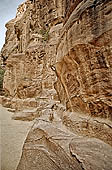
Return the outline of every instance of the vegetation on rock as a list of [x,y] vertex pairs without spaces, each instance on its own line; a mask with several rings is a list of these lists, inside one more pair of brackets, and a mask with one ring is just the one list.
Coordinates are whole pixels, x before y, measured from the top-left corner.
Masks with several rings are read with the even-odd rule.
[[4,68],[3,70],[1,66],[0,65],[0,95],[2,92],[3,87],[3,83],[4,71],[5,73]]
[[47,41],[49,38],[49,28],[48,30],[44,29],[41,29],[40,31],[40,35],[41,34],[44,41]]

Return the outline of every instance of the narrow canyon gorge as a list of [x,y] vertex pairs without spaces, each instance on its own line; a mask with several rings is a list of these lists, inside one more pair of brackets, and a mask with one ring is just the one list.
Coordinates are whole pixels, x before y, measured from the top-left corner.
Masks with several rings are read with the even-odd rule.
[[[5,42],[0,54],[0,69],[4,69],[3,86],[0,95],[0,104],[11,112],[13,112],[12,117],[13,121],[28,121],[32,124],[23,144],[21,157],[17,166],[14,170],[101,170],[112,170],[112,0],[27,0],[18,6],[15,18],[6,23],[6,29],[7,27]],[[10,169],[1,169],[8,170]]]

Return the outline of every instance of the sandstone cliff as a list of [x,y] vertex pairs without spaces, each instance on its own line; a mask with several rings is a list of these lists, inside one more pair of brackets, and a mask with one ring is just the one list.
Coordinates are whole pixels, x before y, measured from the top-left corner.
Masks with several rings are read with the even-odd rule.
[[[9,100],[11,100],[10,107],[18,109],[22,109],[21,106],[22,105],[26,107],[35,107],[39,104],[37,102],[39,98],[43,96],[49,99],[55,97],[54,83],[56,76],[55,72],[53,70],[53,66],[56,62],[56,46],[60,35],[60,31],[62,27],[63,10],[62,5],[63,7],[63,2],[59,2],[49,1],[39,1],[33,2],[28,0],[24,3],[18,7],[16,18],[10,21],[6,25],[7,29],[6,36],[6,41],[4,46],[2,50],[2,58],[4,59],[4,63],[6,63],[6,70],[4,80],[4,88],[6,92],[6,96],[10,98]],[[30,99],[27,101],[28,97]]]
[[73,111],[79,110],[86,113],[88,112],[94,116],[99,116],[112,119],[112,102],[111,98],[112,86],[112,76],[111,71],[112,53],[111,49],[112,43],[112,15],[111,11],[112,1],[87,1],[79,1],[80,3],[77,1],[77,5],[68,19],[67,19],[62,31],[61,37],[57,47],[57,60],[56,67],[58,78],[58,80],[55,85],[59,95],[62,102],[66,104],[67,108]]
[[[91,114],[93,116],[100,116],[104,118],[112,119],[112,112],[111,89],[112,85],[111,72],[111,57],[112,53],[111,48],[112,40],[111,42],[112,29],[111,22],[112,18],[111,11],[111,1],[89,1],[91,0],[84,1],[78,0],[80,1],[55,1],[27,1],[18,7],[16,18],[10,21],[6,25],[7,29],[6,36],[6,41],[2,51],[2,57],[6,65],[6,71],[4,79],[4,88],[6,92],[6,96],[12,98],[12,107],[18,107],[15,109],[20,109],[22,102],[25,107],[29,104],[25,99],[30,98],[34,98],[34,100],[30,102],[30,106],[37,106],[36,98],[43,96],[43,93],[55,88],[57,92],[59,100],[66,106],[67,110],[83,112]],[[52,95],[52,91],[49,96],[50,98]],[[18,99],[24,99],[23,103],[22,101]]]
[[65,170],[76,169],[95,170],[103,169],[108,170],[112,169],[112,119],[112,52],[112,0],[34,0],[32,1],[28,0],[18,7],[16,18],[7,23],[6,41],[1,51],[1,55],[6,66],[6,70],[4,78],[4,88],[6,97],[2,98],[2,103],[7,106],[17,110],[30,109],[23,112],[22,115],[16,113],[13,118],[16,119],[31,120],[37,117],[34,125],[28,135],[23,148],[23,153],[19,164],[16,170],[31,169],[56,169]]

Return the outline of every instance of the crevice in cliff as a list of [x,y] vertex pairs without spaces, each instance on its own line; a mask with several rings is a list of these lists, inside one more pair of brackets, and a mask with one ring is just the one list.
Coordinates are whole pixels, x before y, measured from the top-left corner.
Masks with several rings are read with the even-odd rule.
[[71,156],[75,158],[79,163],[82,169],[82,170],[86,170],[86,168],[84,168],[83,161],[81,161],[78,155],[72,152],[72,150],[70,145],[69,143],[69,148]]

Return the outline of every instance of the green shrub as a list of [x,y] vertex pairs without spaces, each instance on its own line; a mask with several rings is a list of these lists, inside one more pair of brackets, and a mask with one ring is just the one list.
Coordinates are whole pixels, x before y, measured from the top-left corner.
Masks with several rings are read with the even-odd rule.
[[41,28],[40,33],[42,36],[44,41],[47,41],[49,38],[49,28],[48,30],[42,29]]

